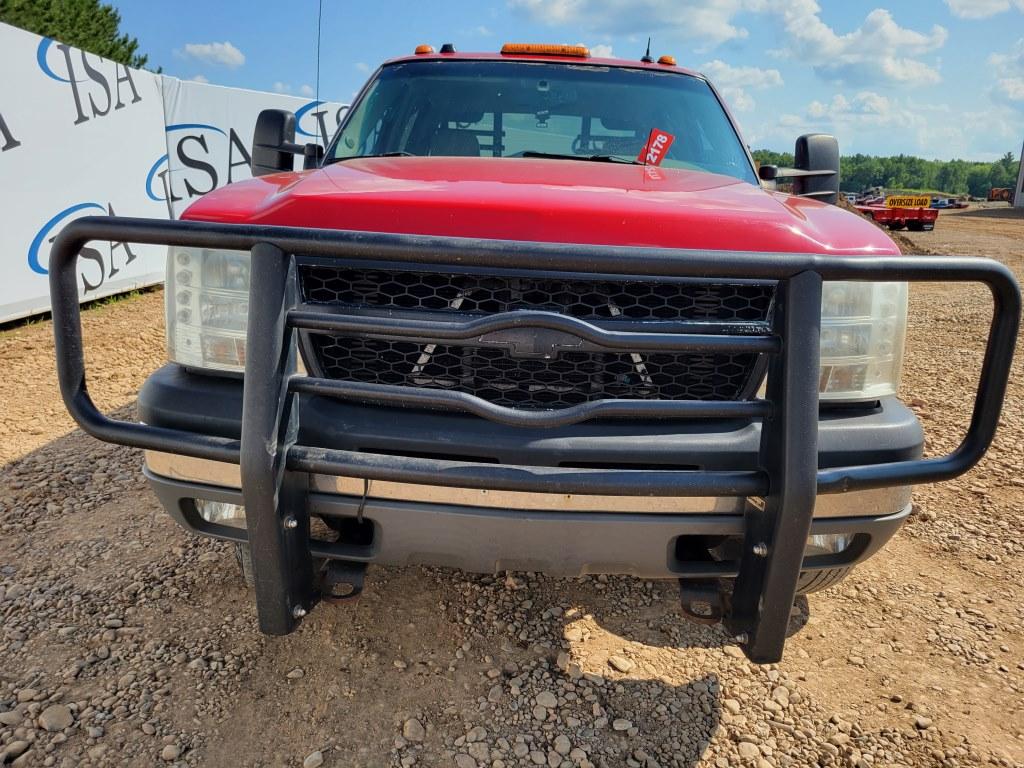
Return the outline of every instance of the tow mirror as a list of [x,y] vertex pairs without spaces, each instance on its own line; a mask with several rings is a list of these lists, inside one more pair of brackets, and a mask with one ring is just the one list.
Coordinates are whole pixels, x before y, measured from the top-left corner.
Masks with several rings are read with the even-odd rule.
[[792,180],[794,195],[811,197],[834,205],[838,200],[840,173],[840,160],[838,142],[833,136],[825,134],[806,134],[796,140],[794,168],[785,168],[772,165],[761,165],[758,170],[758,176],[762,181]]
[[795,145],[795,166],[805,174],[794,177],[794,191],[796,195],[812,197],[827,203],[837,204],[840,180],[840,159],[838,142],[834,136],[823,134],[807,134],[798,138]]
[[303,169],[315,168],[324,155],[324,148],[317,144],[295,144],[296,122],[295,115],[287,110],[269,109],[260,112],[257,119],[253,136],[251,158],[251,169],[253,177],[294,170],[294,155],[303,155]]

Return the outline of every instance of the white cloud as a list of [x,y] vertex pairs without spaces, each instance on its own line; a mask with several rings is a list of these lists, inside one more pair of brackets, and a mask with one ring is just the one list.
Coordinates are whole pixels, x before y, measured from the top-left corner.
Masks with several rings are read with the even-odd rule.
[[595,44],[588,47],[592,56],[599,58],[613,58],[614,56],[612,46],[607,44]]
[[213,64],[222,65],[232,69],[238,68],[244,64],[246,58],[244,54],[230,42],[199,43],[189,43],[184,46],[184,56]]
[[356,70],[362,73],[368,73],[371,68],[369,64],[365,62],[355,62],[354,66]]
[[1024,109],[1024,38],[1020,38],[1009,53],[994,53],[989,56],[988,63],[993,68],[996,78],[994,93],[997,99],[1009,102],[1013,105]]
[[209,83],[209,79],[202,74],[198,74],[191,78],[191,81],[205,84]]
[[[852,31],[840,34],[821,19],[821,8],[817,0],[507,0],[510,7],[538,22],[553,26],[567,26],[604,35],[630,36],[642,41],[654,30],[661,37],[695,40],[699,51],[730,41],[747,38],[750,34],[736,19],[745,13],[766,14],[781,26],[786,48],[778,53],[811,66],[824,78],[862,84],[877,82],[913,85],[940,82],[936,66],[921,57],[942,47],[947,40],[947,31],[937,24],[925,32],[900,26],[887,9],[875,9]],[[981,0],[1021,4],[1024,0]]]
[[291,86],[287,84],[280,81],[275,81],[272,86],[272,90],[276,93],[285,94],[291,93]]
[[483,25],[479,25],[472,30],[472,33],[477,35],[486,37],[493,35],[492,31],[487,27]]
[[[812,100],[800,114],[786,113],[779,116],[774,125],[754,125],[747,139],[755,145],[791,146],[797,136],[810,132],[825,132],[837,135],[842,152],[870,151],[876,149],[885,152],[895,151],[912,152],[918,129],[927,125],[929,118],[895,100],[871,91],[863,90],[852,94],[836,93],[827,100]],[[890,149],[894,142],[899,149]]]
[[553,26],[569,26],[602,34],[637,35],[645,37],[654,30],[668,37],[700,40],[704,47],[711,47],[730,40],[748,37],[748,30],[732,23],[733,18],[746,7],[760,4],[764,0],[508,0],[509,6],[536,21]]
[[821,8],[816,0],[769,0],[765,8],[776,14],[783,26],[787,41],[787,49],[783,54],[803,63],[809,64],[821,75],[829,79],[863,83],[877,82],[913,85],[936,83],[941,79],[937,69],[919,57],[943,46],[949,33],[942,27],[935,24],[929,32],[920,32],[898,25],[888,10],[879,9],[872,10],[856,30],[840,35],[820,19]]
[[821,131],[837,135],[843,155],[861,152],[886,155],[904,153],[928,158],[993,160],[1001,156],[1010,148],[1018,145],[1020,114],[1011,107],[997,104],[980,111],[964,111],[944,103],[920,102],[910,98],[902,100],[882,96],[872,91],[862,91],[852,94],[835,94],[827,99],[811,102],[799,113],[783,113],[775,122],[754,122],[745,138],[754,146],[791,150],[795,138],[803,133]]
[[1009,10],[1011,6],[1024,11],[1024,0],[944,0],[954,16],[966,19],[984,19]]
[[807,108],[807,116],[810,120],[849,127],[911,127],[923,117],[900,105],[896,100],[871,91],[860,91],[848,99],[843,93],[833,95],[831,102],[812,101]]
[[311,97],[315,95],[315,92],[313,87],[307,84],[304,84],[299,87],[299,94],[306,97]]
[[718,59],[703,64],[700,69],[711,81],[722,94],[731,108],[739,112],[751,111],[756,106],[754,101],[747,89],[760,90],[782,86],[783,80],[780,72],[776,69],[765,69],[749,66],[734,67]]

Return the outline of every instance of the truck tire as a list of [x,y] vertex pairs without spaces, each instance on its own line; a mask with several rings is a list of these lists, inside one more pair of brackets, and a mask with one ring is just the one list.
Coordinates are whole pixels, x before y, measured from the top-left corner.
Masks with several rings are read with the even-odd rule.
[[920,221],[911,221],[906,225],[910,231],[923,231],[925,228],[925,224]]
[[797,595],[805,595],[820,591],[835,585],[842,581],[852,570],[851,566],[813,571],[802,571],[799,577],[797,587]]
[[247,543],[235,542],[234,547],[235,556],[244,582],[249,589],[253,589],[255,585],[250,546]]

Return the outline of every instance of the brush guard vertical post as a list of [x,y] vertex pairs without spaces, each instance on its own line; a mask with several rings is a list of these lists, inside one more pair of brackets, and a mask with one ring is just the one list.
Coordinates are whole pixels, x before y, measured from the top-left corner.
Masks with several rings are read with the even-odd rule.
[[[995,261],[973,258],[741,253],[534,243],[92,216],[71,222],[58,236],[50,256],[50,278],[58,376],[66,408],[87,433],[109,442],[240,465],[261,630],[269,634],[287,634],[318,599],[310,551],[307,478],[312,473],[451,487],[564,494],[643,496],[720,496],[752,498],[734,592],[722,618],[754,662],[779,661],[817,494],[946,480],[964,473],[981,459],[993,439],[1007,385],[1021,313],[1020,291],[1010,270]],[[91,239],[252,251],[252,262],[241,440],[110,419],[98,410],[86,390],[76,266],[79,250]],[[821,290],[823,280],[932,281],[981,282],[991,290],[994,309],[970,425],[960,447],[942,457],[823,469],[817,468],[818,381]],[[472,341],[483,333],[512,328],[543,328],[572,334],[609,349],[749,353],[770,355],[766,398],[738,401],[603,400],[551,411],[526,411],[498,406],[465,393],[353,382],[297,375],[294,335],[297,330],[412,340]],[[664,277],[772,280],[778,284],[772,326],[757,334],[621,331],[551,312],[515,311],[464,321],[359,316],[304,303],[297,291],[296,254],[444,268],[451,266]],[[365,453],[297,444],[299,395],[330,397],[383,405],[399,404],[464,413],[516,426],[555,427],[601,417],[761,420],[760,466],[712,470],[630,470],[498,465]]]
[[812,519],[816,496],[820,326],[822,280],[818,273],[807,271],[780,282],[776,296],[775,331],[785,340],[782,349],[768,364],[766,399],[775,404],[773,412],[763,420],[759,463],[770,479],[768,497],[747,504],[744,545],[733,593],[731,610],[725,616],[727,627],[738,636],[746,638],[745,651],[753,661],[776,661],[781,656]]
[[305,475],[287,470],[285,464],[289,448],[295,443],[298,432],[298,408],[287,384],[296,371],[296,347],[293,330],[286,322],[287,311],[295,304],[294,268],[290,257],[274,245],[259,243],[253,247],[249,311],[249,327],[260,331],[247,334],[240,469],[260,629],[270,635],[288,634],[315,603],[312,560],[309,544],[309,515],[306,508]]

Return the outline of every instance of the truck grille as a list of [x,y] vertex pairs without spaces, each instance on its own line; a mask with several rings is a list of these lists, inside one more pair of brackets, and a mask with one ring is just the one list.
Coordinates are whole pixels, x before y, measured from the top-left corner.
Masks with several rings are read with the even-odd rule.
[[[555,409],[603,399],[732,400],[747,396],[758,355],[657,352],[563,351],[549,359],[512,356],[506,347],[484,346],[470,340],[457,344],[367,339],[315,333],[308,335],[308,349],[323,376],[342,380],[459,391],[473,394],[497,405],[525,409]],[[625,321],[687,321],[737,325],[737,332],[767,323],[774,293],[773,283],[664,282],[569,279],[360,269],[337,266],[304,265],[299,272],[304,301],[357,309],[428,313],[433,319],[447,315],[476,316],[527,309],[557,312],[610,327]]]

